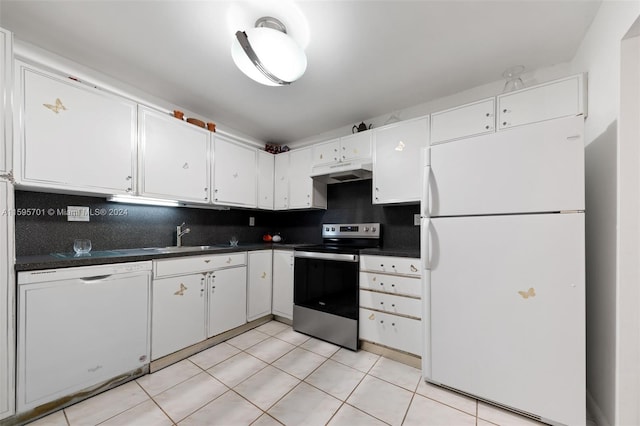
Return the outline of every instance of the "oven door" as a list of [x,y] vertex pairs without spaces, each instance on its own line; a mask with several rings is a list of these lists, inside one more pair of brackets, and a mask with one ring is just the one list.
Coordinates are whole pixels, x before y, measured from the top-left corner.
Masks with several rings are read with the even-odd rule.
[[358,319],[359,256],[355,254],[331,253],[294,251],[294,305],[356,320]]

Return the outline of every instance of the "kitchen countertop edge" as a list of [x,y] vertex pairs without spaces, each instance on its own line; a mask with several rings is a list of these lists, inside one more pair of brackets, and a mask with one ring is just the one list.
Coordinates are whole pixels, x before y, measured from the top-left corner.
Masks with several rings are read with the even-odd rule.
[[140,254],[141,249],[123,249],[114,251],[125,251],[130,250],[133,254],[128,254],[105,257],[81,257],[64,259],[55,257],[51,255],[40,255],[18,256],[15,263],[15,272],[22,272],[47,269],[52,269],[122,263],[192,256],[222,254],[228,253],[245,252],[273,249],[284,250],[293,250],[296,246],[307,245],[303,243],[299,244],[257,243],[243,245],[236,247],[216,247],[208,250],[162,253],[154,252],[156,253]]

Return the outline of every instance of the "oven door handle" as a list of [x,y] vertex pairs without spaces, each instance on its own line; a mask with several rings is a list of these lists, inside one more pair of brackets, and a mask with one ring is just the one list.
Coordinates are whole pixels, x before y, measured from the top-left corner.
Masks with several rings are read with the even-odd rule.
[[294,257],[299,258],[313,259],[326,260],[341,261],[348,262],[359,262],[359,256],[352,254],[330,253],[316,252],[294,251]]

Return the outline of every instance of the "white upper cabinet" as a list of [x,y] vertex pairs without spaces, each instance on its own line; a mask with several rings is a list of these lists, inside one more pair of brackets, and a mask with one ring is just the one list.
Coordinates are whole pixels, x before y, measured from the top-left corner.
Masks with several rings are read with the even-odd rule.
[[214,204],[244,207],[257,207],[257,180],[256,176],[257,156],[257,149],[236,143],[217,135],[214,138],[214,156],[213,200]]
[[582,114],[586,115],[585,97],[586,91],[586,75],[581,74],[541,84],[514,92],[501,95],[497,97],[498,115],[498,131],[521,125],[543,121],[555,118],[578,115]]
[[347,162],[355,160],[364,160],[370,162],[372,154],[372,131],[365,131],[314,145],[312,157],[312,167],[320,166],[335,163]]
[[341,158],[340,156],[341,161],[345,162],[360,159],[371,159],[372,153],[372,131],[365,131],[340,138],[340,142],[341,146],[340,150]]
[[18,112],[20,121],[20,140],[19,159],[14,166],[20,169],[16,177],[18,184],[48,188],[102,194],[129,194],[135,190],[136,139],[137,105],[131,101],[74,81],[31,69],[23,64],[18,69],[18,89],[22,103]]
[[322,208],[326,209],[327,205],[326,194],[326,184],[316,181],[310,177],[311,170],[312,152],[311,148],[294,149],[288,153],[290,161],[289,166],[289,192],[290,200],[289,209],[312,208]]
[[139,124],[140,170],[139,191],[140,195],[152,197],[164,198],[205,203],[209,201],[209,174],[210,166],[209,162],[210,132],[206,130],[179,120],[170,115],[162,113],[143,107],[139,107]]
[[314,145],[312,149],[313,155],[312,166],[334,163],[340,161],[341,156],[340,147],[340,138]]
[[373,204],[403,203],[420,201],[422,180],[421,149],[428,145],[428,136],[429,126],[428,117],[421,118],[392,124],[375,130],[374,137],[373,191],[372,198]]
[[258,152],[258,180],[257,184],[258,198],[258,208],[269,210],[274,210],[274,180],[275,162],[274,155],[264,151],[260,150]]
[[11,168],[11,157],[12,125],[11,102],[12,98],[11,94],[12,82],[12,34],[4,29],[0,28],[0,172],[8,172]]
[[495,130],[495,98],[490,98],[438,112],[431,115],[430,141],[431,145],[447,141],[496,131]]
[[274,210],[285,210],[289,208],[289,152],[286,153],[282,153],[275,155],[274,160],[275,171],[274,172]]

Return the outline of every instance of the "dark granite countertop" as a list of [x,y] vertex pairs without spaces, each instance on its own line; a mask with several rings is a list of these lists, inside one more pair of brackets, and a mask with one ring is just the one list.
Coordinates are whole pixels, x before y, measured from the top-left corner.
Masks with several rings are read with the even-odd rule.
[[401,257],[420,258],[420,250],[418,249],[387,248],[370,248],[368,249],[364,249],[360,251],[360,255],[373,255],[384,256]]
[[205,249],[197,249],[181,251],[172,251],[166,248],[150,248],[128,249],[97,251],[84,255],[76,255],[72,253],[56,253],[44,255],[21,256],[16,258],[15,268],[16,272],[71,267],[86,266],[117,263],[141,261],[188,256],[218,254],[269,249],[292,250],[301,244],[256,243],[254,244],[241,244],[235,247],[221,244],[209,246]]

